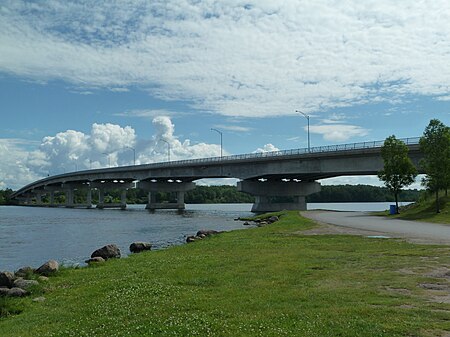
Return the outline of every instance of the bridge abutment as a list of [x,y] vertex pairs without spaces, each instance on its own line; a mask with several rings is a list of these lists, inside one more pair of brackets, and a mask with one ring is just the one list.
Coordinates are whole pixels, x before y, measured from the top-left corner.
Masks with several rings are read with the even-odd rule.
[[[152,211],[159,209],[174,209],[181,210],[185,209],[185,205],[184,198],[186,192],[195,188],[195,184],[192,182],[162,182],[140,181],[137,187],[142,189],[148,192],[148,202],[145,208]],[[156,196],[158,192],[163,192],[176,193],[176,202],[168,202],[162,203],[156,201]]]
[[[255,196],[255,202],[252,208],[251,212],[270,212],[286,210],[306,210],[306,196],[321,191],[321,185],[317,182],[313,182],[277,181],[256,181],[244,180],[239,182],[238,183],[238,190],[245,193]],[[282,197],[290,197],[292,200],[288,202],[273,201],[273,199],[279,198]]]

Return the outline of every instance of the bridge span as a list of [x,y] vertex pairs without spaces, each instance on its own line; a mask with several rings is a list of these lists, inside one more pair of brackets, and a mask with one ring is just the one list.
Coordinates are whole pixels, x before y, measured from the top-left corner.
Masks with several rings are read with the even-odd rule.
[[[376,175],[383,167],[381,152],[384,140],[358,143],[335,145],[289,150],[167,162],[78,171],[47,177],[27,185],[11,195],[23,205],[46,206],[57,206],[54,201],[54,192],[65,192],[65,207],[92,207],[92,191],[96,190],[98,194],[97,208],[112,207],[126,208],[126,190],[132,188],[140,188],[148,192],[148,202],[146,208],[151,210],[168,208],[173,209],[184,209],[184,193],[196,187],[194,181],[205,178],[239,178],[238,190],[255,196],[255,202],[251,211],[258,212],[276,211],[285,209],[306,210],[305,196],[320,191],[320,184],[317,180],[339,176]],[[418,163],[422,157],[419,146],[419,138],[401,139],[408,146],[410,159],[420,171]],[[122,191],[120,204],[107,204],[104,197],[105,191],[118,188]],[[177,195],[175,203],[156,203],[156,192],[173,192]],[[87,204],[74,204],[74,190],[85,190]],[[290,197],[291,202],[280,203],[272,200],[277,197]],[[48,204],[41,201],[44,195],[48,196]]]

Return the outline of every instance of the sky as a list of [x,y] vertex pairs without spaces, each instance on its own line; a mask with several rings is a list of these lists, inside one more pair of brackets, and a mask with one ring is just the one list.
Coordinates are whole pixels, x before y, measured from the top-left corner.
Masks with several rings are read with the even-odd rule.
[[[0,5],[0,188],[16,189],[45,176],[86,169],[167,161],[169,145],[171,160],[220,156],[220,134],[212,127],[222,133],[224,155],[302,148],[308,147],[307,120],[298,110],[309,116],[311,147],[379,140],[394,134],[397,138],[420,137],[431,119],[436,118],[450,125],[450,4],[447,0],[419,1],[358,0],[214,1],[137,1],[36,1],[2,0]],[[323,184],[358,183],[382,185],[377,177],[335,177]],[[208,183],[235,183],[232,179]]]

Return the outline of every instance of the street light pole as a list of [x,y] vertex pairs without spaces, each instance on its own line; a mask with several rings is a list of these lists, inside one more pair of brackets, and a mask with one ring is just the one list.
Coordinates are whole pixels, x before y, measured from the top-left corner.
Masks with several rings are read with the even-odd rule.
[[308,142],[308,152],[310,152],[310,116],[299,110],[297,110],[295,111],[303,115],[307,120],[307,126]]
[[170,162],[170,143],[167,141],[163,139],[159,139],[164,142],[168,145],[168,162]]
[[108,160],[108,167],[111,167],[110,157],[110,153],[102,153],[107,156]]
[[223,133],[217,129],[213,128],[211,128],[211,131],[215,131],[215,132],[219,133],[220,137],[220,158],[222,158],[223,154]]
[[133,150],[134,165],[136,165],[136,152],[135,148],[128,146],[125,147],[132,150]]

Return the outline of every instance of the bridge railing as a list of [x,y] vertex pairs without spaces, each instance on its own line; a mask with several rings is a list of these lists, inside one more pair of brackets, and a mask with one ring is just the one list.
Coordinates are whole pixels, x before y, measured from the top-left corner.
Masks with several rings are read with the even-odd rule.
[[[243,154],[219,157],[214,157],[193,159],[149,164],[147,166],[151,167],[160,166],[184,165],[188,164],[201,163],[222,162],[227,161],[253,159],[260,158],[267,158],[280,156],[299,155],[314,153],[322,153],[343,151],[376,148],[381,148],[384,144],[384,140],[382,141],[374,141],[343,144],[322,146],[308,148],[304,148],[266,152],[260,152],[248,154]],[[412,138],[405,138],[399,139],[407,145],[418,145],[421,137],[414,137]]]

